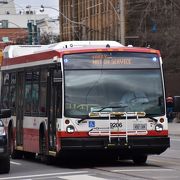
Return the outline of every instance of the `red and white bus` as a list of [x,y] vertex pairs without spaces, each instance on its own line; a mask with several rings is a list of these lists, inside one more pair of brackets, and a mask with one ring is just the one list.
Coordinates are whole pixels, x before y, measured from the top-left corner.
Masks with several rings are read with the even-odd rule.
[[70,42],[62,42],[55,44],[40,46],[11,45],[5,48],[4,53],[4,57],[1,68],[2,72],[2,81],[1,104],[2,108],[10,108],[12,112],[12,117],[5,120],[5,124],[9,135],[9,141],[12,157],[16,157],[28,152],[40,155],[48,159],[53,156],[58,157],[67,152],[74,152],[89,153],[95,156],[104,155],[104,158],[109,157],[131,158],[136,163],[145,163],[149,154],[159,154],[165,151],[170,145],[170,140],[168,136],[168,125],[166,116],[165,97],[161,56],[159,51],[149,48],[126,47],[114,41],[72,41]]

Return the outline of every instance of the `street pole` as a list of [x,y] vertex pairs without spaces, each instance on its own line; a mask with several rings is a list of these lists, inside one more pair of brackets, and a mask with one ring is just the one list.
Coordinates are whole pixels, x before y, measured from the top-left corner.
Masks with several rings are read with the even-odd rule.
[[125,4],[125,0],[120,0],[119,4],[120,6],[120,38],[121,44],[125,45],[125,7],[124,9]]
[[86,21],[84,20],[81,22],[83,23],[82,26],[82,40],[86,40],[87,33],[86,28]]

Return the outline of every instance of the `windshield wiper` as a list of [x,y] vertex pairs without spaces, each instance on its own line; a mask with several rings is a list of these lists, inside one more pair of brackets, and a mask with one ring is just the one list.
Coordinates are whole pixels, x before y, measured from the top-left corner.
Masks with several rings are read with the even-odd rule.
[[156,122],[157,124],[158,120],[157,119],[147,114],[146,114],[145,118],[146,117]]
[[117,106],[109,106],[99,107],[102,108],[96,111],[92,111],[95,112],[101,112],[105,109],[110,108],[114,109],[117,108],[124,108],[129,106],[127,105],[121,105]]
[[78,123],[78,124],[87,119],[88,117],[89,119],[89,115],[85,115],[84,117],[77,121]]

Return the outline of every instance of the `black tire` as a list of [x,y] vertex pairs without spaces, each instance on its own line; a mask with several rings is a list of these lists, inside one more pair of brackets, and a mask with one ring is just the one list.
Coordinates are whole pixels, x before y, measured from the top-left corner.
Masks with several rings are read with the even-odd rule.
[[17,150],[13,150],[13,152],[11,154],[11,158],[14,159],[22,159],[23,156],[23,152]]
[[41,127],[39,133],[40,133],[39,138],[39,142],[40,148],[39,146],[40,152],[41,155],[46,155],[46,148],[47,150],[46,143],[46,139],[45,135],[44,128]]
[[41,160],[41,161],[47,165],[53,165],[55,162],[55,158],[51,156],[47,155],[42,155]]
[[132,156],[134,157],[132,158],[134,163],[137,165],[142,165],[146,164],[147,158],[149,156],[145,155],[134,155],[136,156]]
[[12,159],[21,159],[23,155],[23,153],[19,151],[15,150],[14,140],[13,135],[13,130],[12,126],[10,126],[8,132],[8,148],[9,154],[10,154]]
[[30,160],[35,159],[35,153],[25,152],[24,151],[23,156],[25,159],[29,159]]
[[8,128],[8,149],[10,156],[13,152],[14,148],[13,135],[13,130],[11,126]]
[[0,173],[9,173],[10,169],[10,157],[8,156],[5,158],[0,160],[1,161],[0,166]]

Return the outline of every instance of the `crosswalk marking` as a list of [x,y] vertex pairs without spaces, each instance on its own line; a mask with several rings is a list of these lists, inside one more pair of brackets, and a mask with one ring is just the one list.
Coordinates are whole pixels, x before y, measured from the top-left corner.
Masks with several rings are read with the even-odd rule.
[[0,180],[4,180],[19,179],[23,179],[34,178],[38,178],[47,177],[45,178],[49,177],[54,176],[59,176],[64,175],[75,174],[71,176],[73,176],[77,174],[84,173],[89,173],[86,171],[74,171],[72,172],[68,172],[56,173],[42,174],[36,174],[21,176],[16,176],[6,177],[0,178]]
[[10,161],[11,164],[18,165],[23,165],[21,163],[13,162],[15,161]]
[[104,178],[96,177],[90,175],[82,174],[83,175],[78,175],[64,176],[59,176],[58,178],[66,180],[106,180]]
[[148,171],[174,171],[171,169],[118,169],[116,170],[110,170],[113,172],[138,172],[142,171],[142,172],[146,171],[150,172]]

